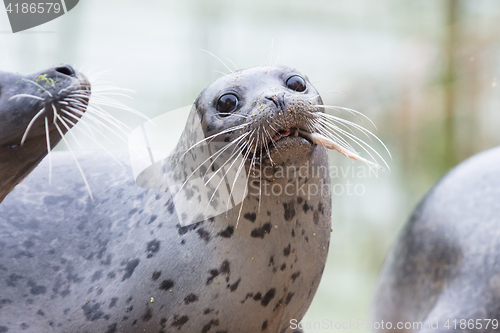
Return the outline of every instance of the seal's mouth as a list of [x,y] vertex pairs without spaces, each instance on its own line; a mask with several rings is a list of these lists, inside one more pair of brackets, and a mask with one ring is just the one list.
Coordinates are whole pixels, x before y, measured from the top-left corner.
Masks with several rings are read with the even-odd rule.
[[286,147],[291,147],[297,145],[302,145],[306,144],[311,146],[316,144],[311,139],[310,133],[303,129],[296,127],[289,128],[281,129],[273,134],[266,144],[261,147],[256,147],[250,148],[251,151],[248,154],[247,160],[250,161],[261,158],[266,159],[270,157],[274,153]]

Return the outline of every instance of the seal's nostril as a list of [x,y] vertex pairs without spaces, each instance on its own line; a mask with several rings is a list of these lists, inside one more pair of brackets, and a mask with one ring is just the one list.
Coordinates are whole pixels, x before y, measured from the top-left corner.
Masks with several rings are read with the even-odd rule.
[[286,107],[284,99],[284,93],[281,93],[277,95],[268,96],[264,97],[269,100],[273,101],[277,108],[280,109],[284,110]]
[[267,96],[265,98],[273,102],[274,102],[274,103],[278,109],[280,107],[277,101],[274,97],[275,96],[271,97]]
[[70,66],[69,65],[65,65],[63,66],[59,66],[55,68],[55,71],[68,76],[76,76],[75,70]]

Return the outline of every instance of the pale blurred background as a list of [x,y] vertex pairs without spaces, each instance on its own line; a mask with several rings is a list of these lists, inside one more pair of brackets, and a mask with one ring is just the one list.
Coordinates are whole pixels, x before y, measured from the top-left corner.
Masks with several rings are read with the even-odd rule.
[[[152,117],[191,103],[206,85],[221,75],[218,71],[227,71],[223,65],[201,49],[210,51],[232,66],[231,61],[240,68],[276,62],[296,68],[307,75],[323,97],[325,104],[349,107],[365,113],[379,128],[375,133],[389,146],[394,160],[389,162],[392,172],[376,178],[337,178],[336,183],[362,184],[366,192],[360,196],[339,195],[333,198],[332,238],[327,266],[317,294],[303,322],[328,320],[339,322],[366,320],[378,272],[386,254],[410,212],[426,191],[454,165],[476,153],[500,145],[500,0],[424,0],[420,1],[400,0],[246,1],[82,0],[76,8],[57,20],[21,33],[11,34],[6,12],[0,9],[0,70],[29,73],[60,63],[68,63],[92,72],[107,70],[106,80],[136,92],[128,105]],[[125,112],[113,113],[133,128],[143,121]],[[346,167],[360,165],[332,152],[332,164]],[[117,141],[111,149],[126,149],[126,145]],[[367,121],[359,120],[360,124],[374,130]],[[333,330],[317,329],[306,332],[325,332]],[[348,331],[367,332],[365,327]]]

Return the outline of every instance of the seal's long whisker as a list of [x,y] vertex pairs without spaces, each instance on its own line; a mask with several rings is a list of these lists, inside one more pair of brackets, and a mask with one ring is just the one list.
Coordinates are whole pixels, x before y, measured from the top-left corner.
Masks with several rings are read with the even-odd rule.
[[42,101],[44,101],[44,99],[40,97],[28,94],[18,94],[13,96],[8,99],[9,101],[15,98],[30,98]]
[[[232,197],[235,185],[239,175],[241,171],[244,166],[245,162],[249,155],[251,150],[249,149],[248,149],[245,154],[244,157],[241,162],[239,167],[238,168],[235,178],[231,187],[231,191],[229,195],[230,199]],[[248,147],[251,147],[255,138],[256,137],[253,137],[248,145]],[[255,130],[253,130],[250,135],[251,136],[253,136],[255,132]],[[229,202],[228,200],[227,209],[228,209],[230,200]]]
[[372,160],[376,161],[376,160],[372,154],[368,151],[368,149],[372,150],[383,162],[389,171],[391,170],[385,160],[375,149],[365,142],[354,135],[351,134],[339,128],[338,131],[342,132],[343,135],[347,136],[361,148],[372,158]]
[[234,126],[228,129],[222,131],[218,133],[208,136],[194,144],[184,152],[180,158],[181,160],[184,156],[186,154],[192,149],[196,146],[208,140],[214,139],[214,138],[223,134],[238,130],[239,129],[245,128],[247,125],[248,124],[242,124],[240,125]]
[[[343,128],[349,131],[354,135],[355,135],[354,131],[353,130],[349,125],[344,122],[337,119],[333,119],[323,116],[320,115],[320,113],[316,113],[318,114],[315,114],[315,117],[324,122],[328,123],[333,126],[336,127],[342,126]],[[372,141],[368,134],[363,131],[361,132],[365,135]]]
[[[210,160],[214,157],[215,154],[219,153],[219,151],[216,151],[216,152],[210,155],[204,162],[200,163],[196,169],[188,176],[181,186],[177,192],[178,193],[182,192],[181,191],[194,174],[203,166]],[[212,162],[209,167],[208,166],[206,173],[209,170],[217,158],[217,156]],[[234,142],[225,147],[224,149],[225,149],[234,143]],[[180,159],[184,156],[185,156],[184,153]],[[204,185],[207,185],[208,181],[207,183]],[[221,155],[223,152],[222,150]]]
[[54,125],[56,123],[57,115],[57,109],[53,103],[50,105],[52,105],[53,113],[53,121]]
[[[343,107],[326,105],[314,105],[314,107],[322,107],[330,109],[345,111],[346,111],[354,115],[359,115],[363,117],[371,123],[374,128],[378,130],[376,125],[375,125],[371,119],[361,112],[357,111],[353,109]],[[329,115],[325,113],[323,113],[326,115]]]
[[[267,154],[271,163],[271,165],[274,165],[274,163],[271,157],[270,150],[269,151],[269,147],[266,143],[264,146],[267,152]],[[273,141],[271,136],[268,131],[267,131],[265,127],[263,127],[263,130],[266,135],[268,138],[267,142],[271,141],[271,142]],[[261,162],[262,164],[262,160],[261,158]],[[273,143],[274,145],[274,142]]]
[[239,69],[239,68],[230,58],[226,57],[223,57],[230,62],[234,67],[237,72]]
[[[77,117],[72,113],[68,111],[63,109],[63,113],[75,119],[78,123],[79,124],[83,124],[83,126],[87,127],[92,136],[93,136],[95,140],[96,138],[92,129],[92,128],[99,132],[99,129],[97,128],[89,122],[90,120],[95,121],[97,121],[90,117],[86,117],[82,119]],[[112,142],[107,136],[103,135],[103,138],[109,142],[109,143],[113,143]]]
[[[244,186],[243,200],[242,201],[240,205],[240,207],[236,224],[235,229],[238,227],[239,221],[241,217],[241,214],[245,199],[246,199],[247,194],[247,190],[248,190],[247,186]],[[235,180],[237,179],[241,171],[241,169],[244,165],[245,162],[244,162],[248,157],[249,152],[250,154],[250,150],[248,150],[244,158],[241,163],[240,167],[236,175]],[[233,189],[231,189],[231,194],[233,191],[234,187],[234,183],[233,185]],[[229,196],[231,197],[232,194]]]
[[42,115],[45,110],[45,108],[42,108],[32,119],[28,125],[24,133],[20,143],[21,147],[24,144],[27,138],[29,132],[35,121]]
[[[75,108],[68,107],[71,111],[76,112],[76,113],[81,115],[82,117],[85,113],[86,115],[86,117],[95,121],[101,126],[102,126],[108,130],[112,133],[116,135],[119,139],[128,144],[128,142],[119,134],[118,133],[103,122],[102,122],[97,119],[91,114],[82,112],[74,109]],[[117,126],[114,124],[118,129],[126,134],[126,133],[121,127]]]
[[318,132],[319,130],[321,135],[322,134],[333,139],[333,140],[341,145],[345,148],[352,151],[355,151],[354,147],[346,140],[340,135],[336,133],[337,131],[337,127],[331,127],[332,124],[319,121],[315,123],[319,126],[319,128],[311,129],[310,130],[311,133],[313,133],[317,130]]
[[51,97],[53,97],[53,95],[46,89],[37,83],[31,80],[24,78],[22,78],[22,80],[28,82],[37,86],[41,89]]
[[326,122],[338,124],[348,128],[351,133],[355,135],[352,130],[352,129],[347,126],[349,126],[353,127],[353,128],[358,130],[364,135],[372,142],[374,142],[373,141],[369,134],[370,134],[375,137],[375,135],[363,127],[347,120],[342,118],[326,114],[322,114],[318,113],[319,117]]
[[226,64],[218,57],[214,54],[206,50],[202,49],[200,50],[203,51],[214,57],[222,63],[230,72],[230,73],[234,73],[233,72],[227,64]]
[[388,154],[391,158],[392,160],[392,157],[389,150],[385,144],[374,134],[370,131],[363,127],[359,125],[346,120],[341,118],[330,115],[323,113],[316,113],[326,118],[334,119],[343,122],[352,126],[364,133],[368,136],[368,134],[369,134],[379,142],[384,147]]
[[[82,134],[86,136],[90,139],[100,147],[113,159],[121,166],[125,169],[125,167],[114,155],[110,153],[108,149],[103,145],[94,137],[82,130],[81,129],[80,127],[76,127],[76,123],[74,123],[65,117],[61,117],[66,120],[68,122],[75,128],[80,130]],[[74,136],[71,131],[70,133],[74,138],[76,142],[76,136]],[[91,130],[92,134],[94,133]]]
[[[212,201],[223,180],[227,177],[227,175],[231,169],[232,169],[234,164],[239,159],[235,158],[234,159],[234,160],[224,173],[224,171],[221,166],[214,174],[217,174],[222,168],[223,174],[213,193],[208,202],[209,205],[211,201]],[[239,151],[238,151],[233,154],[232,155],[228,160],[229,161],[235,156],[239,155],[240,151]],[[244,149],[248,143],[249,142],[245,142],[240,148],[240,150]],[[228,198],[228,203],[229,205],[231,195]],[[207,207],[208,209],[208,204]]]
[[48,118],[46,116],[45,119],[45,125],[46,139],[48,155],[49,165],[49,185],[51,185],[52,173],[52,163],[51,152],[50,135],[48,122]]
[[[86,118],[81,121],[80,122],[81,118],[78,117],[72,113],[67,110],[65,110],[64,108],[60,110],[68,116],[69,116],[76,120],[77,123],[72,123],[73,125],[71,126],[77,126],[75,125],[79,122],[80,123],[87,128],[90,133],[90,134],[87,135],[91,136],[95,141],[96,139],[95,134],[87,123],[88,123],[87,118]],[[105,136],[103,137],[107,139],[107,137]],[[83,129],[82,132],[84,132]]]
[[[222,149],[218,151],[220,154],[214,158],[214,159],[207,169],[207,171],[204,176],[206,176],[208,169],[212,167],[218,157],[228,149],[231,145],[236,144],[231,153],[230,157],[220,166],[214,173],[205,184],[206,185],[210,182],[213,177],[224,167],[233,156],[234,153],[234,155],[239,154],[239,151],[234,152],[238,147],[238,143],[242,141],[247,135],[248,137],[248,133],[244,133],[238,138],[232,141],[232,142]],[[214,153],[210,158],[214,155],[216,154]]]
[[[83,150],[83,148],[78,139],[73,133],[74,132],[70,131],[71,129],[64,119],[58,114],[57,113],[57,118],[66,129],[68,131],[65,133],[69,133],[72,137],[81,150]],[[67,121],[71,124],[74,124],[69,121]]]
[[67,141],[64,135],[64,134],[56,122],[55,126],[69,150],[81,174],[85,184],[90,197],[93,202],[94,199],[89,184],[85,175],[80,165],[80,164],[76,158],[73,151]]

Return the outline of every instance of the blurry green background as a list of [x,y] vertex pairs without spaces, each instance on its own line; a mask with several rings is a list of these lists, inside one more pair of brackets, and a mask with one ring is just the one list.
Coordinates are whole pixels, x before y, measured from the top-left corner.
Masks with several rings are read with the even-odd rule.
[[[362,196],[334,195],[330,252],[325,272],[318,291],[304,321],[331,320],[335,322],[366,320],[378,272],[385,256],[409,213],[427,190],[453,166],[475,153],[499,145],[500,138],[500,0],[431,0],[265,1],[82,0],[76,8],[57,20],[24,32],[11,34],[6,12],[0,9],[0,70],[29,73],[60,63],[68,63],[87,72],[107,71],[106,80],[136,92],[128,105],[152,117],[191,103],[206,85],[221,75],[218,71],[227,71],[223,64],[200,49],[211,51],[232,66],[231,61],[240,68],[276,62],[293,67],[306,74],[321,94],[326,104],[353,108],[369,116],[378,127],[377,135],[387,144],[393,156],[390,162],[392,173],[366,179],[342,178],[332,180],[337,183],[363,184],[365,192]],[[335,153],[331,153],[332,164],[346,167],[360,165]],[[116,110],[115,115],[133,127],[143,122],[138,118]],[[118,140],[111,148],[127,148]],[[367,121],[359,120],[360,125],[373,129]],[[367,332],[365,327],[349,331]],[[306,332],[323,332],[331,330],[309,330]]]

